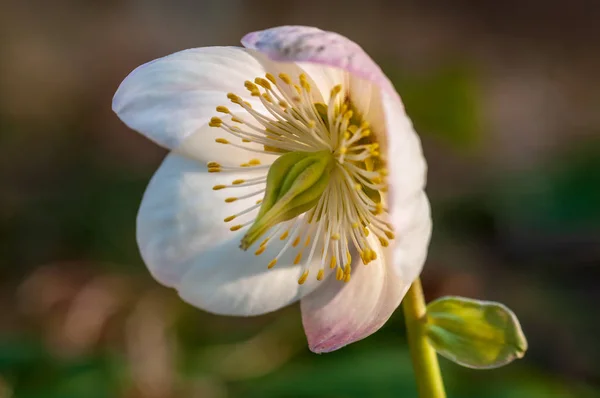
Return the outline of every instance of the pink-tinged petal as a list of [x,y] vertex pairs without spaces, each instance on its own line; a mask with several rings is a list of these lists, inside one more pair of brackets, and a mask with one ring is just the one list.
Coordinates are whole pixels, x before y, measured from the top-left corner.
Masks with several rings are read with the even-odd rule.
[[323,286],[301,300],[302,319],[310,350],[317,353],[330,352],[366,337],[378,330],[389,318],[399,305],[411,282],[398,276],[392,269],[390,249],[382,250],[372,234],[369,238],[372,247],[377,248],[378,259],[365,266],[360,260],[354,261],[351,280],[346,283],[339,281],[334,278],[329,278],[323,282]]
[[324,31],[315,27],[297,26],[282,26],[261,31],[253,32],[244,36],[241,41],[246,48],[254,49],[267,55],[270,59],[281,62],[305,62],[340,68],[352,74],[372,82],[387,91],[394,92],[393,86],[379,67],[364,51],[358,44],[337,33]]

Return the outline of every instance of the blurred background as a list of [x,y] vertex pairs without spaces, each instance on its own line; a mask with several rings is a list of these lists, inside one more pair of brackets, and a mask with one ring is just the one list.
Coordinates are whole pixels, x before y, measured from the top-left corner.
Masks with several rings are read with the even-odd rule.
[[441,358],[449,398],[583,398],[600,396],[600,323],[599,316],[600,210],[600,2],[594,0],[314,1],[170,0],[34,0],[0,4],[0,398],[341,397],[416,397],[400,310],[376,335],[334,353],[319,356],[308,352],[297,305],[266,316],[245,319],[213,316],[182,303],[175,293],[151,279],[137,251],[134,234],[136,212],[146,184],[167,152],[124,126],[110,110],[112,96],[121,80],[135,67],[150,60],[186,48],[210,45],[237,45],[244,32],[285,24],[305,24],[339,32],[360,43],[380,64],[396,85],[420,134],[429,163],[429,192],[436,224],[423,279],[428,300],[449,294],[503,302],[518,314],[531,346],[525,358],[497,371],[466,370]]

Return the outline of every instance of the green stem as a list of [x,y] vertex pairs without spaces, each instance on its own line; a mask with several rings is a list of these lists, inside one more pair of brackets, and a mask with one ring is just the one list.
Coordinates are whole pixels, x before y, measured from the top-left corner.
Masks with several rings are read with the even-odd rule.
[[427,340],[424,329],[424,323],[426,319],[426,305],[420,280],[418,277],[412,284],[403,301],[403,307],[412,361],[420,398],[445,398],[446,396],[436,353],[434,349]]

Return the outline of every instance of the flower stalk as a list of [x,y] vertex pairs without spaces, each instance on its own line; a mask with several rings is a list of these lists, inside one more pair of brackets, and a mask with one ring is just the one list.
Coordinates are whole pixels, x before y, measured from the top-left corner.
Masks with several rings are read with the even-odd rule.
[[415,376],[417,381],[418,393],[420,398],[445,398],[446,396],[440,370],[436,351],[427,339],[425,331],[426,313],[426,305],[420,280],[418,277],[413,283],[407,293],[402,303],[404,312],[408,339]]

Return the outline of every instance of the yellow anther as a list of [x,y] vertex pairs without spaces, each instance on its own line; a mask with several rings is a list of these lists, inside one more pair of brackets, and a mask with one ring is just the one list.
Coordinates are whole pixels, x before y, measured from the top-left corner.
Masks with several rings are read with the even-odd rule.
[[262,247],[267,245],[269,241],[270,238],[266,238],[259,246]]
[[293,241],[292,246],[295,247],[300,243],[300,237],[298,237]]
[[229,109],[225,106],[217,106],[216,109],[216,111],[222,113],[229,114],[231,113]]
[[367,252],[368,251],[361,251],[359,254],[362,261],[364,265],[368,264],[369,260],[369,258]]
[[370,126],[369,122],[365,121],[362,121],[360,125],[361,130],[362,129],[366,129]]
[[375,251],[374,250],[370,250],[370,260],[372,260],[372,261],[377,259],[377,255]]
[[388,169],[384,168],[383,168],[379,170],[379,173],[383,176],[388,176],[389,174],[389,173]]
[[386,239],[382,237],[379,237],[380,244],[384,247],[388,247],[389,245],[389,241]]
[[347,259],[348,267],[349,267],[352,261],[352,259],[350,251],[347,251]]
[[344,273],[349,274],[351,274],[352,268],[351,270],[351,266],[350,264],[346,264],[344,271]]
[[382,203],[377,203],[375,207],[375,214],[377,215],[382,214],[384,210],[383,205]]
[[338,84],[339,85],[334,86],[331,91],[330,94],[331,97],[334,97],[338,95],[341,91],[342,90],[342,86]]
[[340,235],[336,233],[332,235],[331,238],[333,240],[338,240],[340,239]]
[[343,118],[344,119],[348,120],[352,118],[353,114],[353,111],[352,110],[348,110],[348,111],[344,113]]
[[242,179],[237,179],[233,181],[232,184],[235,185],[243,184],[246,181]]
[[269,82],[263,78],[258,77],[256,78],[255,79],[255,83],[260,86],[266,89],[271,90],[271,86]]
[[370,248],[366,248],[364,252],[364,257],[363,261],[365,265],[369,263],[371,260],[371,254],[372,250]]
[[359,227],[359,224],[357,222],[353,222],[351,225],[353,229],[354,228],[355,229]]
[[309,273],[308,269],[307,271],[304,271],[304,272],[298,280],[298,284],[302,285],[303,284],[304,284],[308,277]]
[[[301,87],[296,84],[293,84],[294,89],[295,89],[298,94],[298,95],[302,95],[302,91]],[[298,96],[297,98],[300,100],[300,99]]]
[[296,256],[293,263],[295,265],[299,264],[302,258],[302,252],[299,252]]
[[207,167],[212,168],[219,168],[222,166],[218,163],[213,161],[207,163]]
[[250,108],[252,108],[252,104],[247,101],[243,101],[243,104]]
[[257,256],[261,254],[266,250],[266,246],[261,246],[256,250],[255,255],[257,255]]
[[309,235],[306,240],[305,245],[305,247],[309,246],[311,240],[311,236]]
[[240,164],[240,167],[250,167],[250,164],[248,163],[244,163]]
[[216,185],[211,189],[216,190],[221,190],[227,187],[226,185]]
[[229,216],[224,219],[224,222],[229,222],[235,219],[237,217],[234,215],[230,216]]
[[269,269],[273,268],[276,264],[277,263],[277,259],[274,259],[270,261],[267,267],[269,268],[267,269]]
[[234,116],[230,119],[234,122],[243,124],[244,122],[243,120],[235,116]]
[[374,177],[370,180],[375,184],[381,184],[383,181],[381,177],[379,176],[375,176],[377,177]]
[[271,83],[276,84],[276,81],[275,76],[270,73],[266,73],[265,77],[271,82]]
[[241,98],[235,94],[231,93],[229,93],[228,92],[227,97],[231,102],[238,104],[241,104],[242,102]]
[[346,154],[348,150],[348,148],[346,147],[341,147],[339,150],[340,153],[342,154]]
[[255,202],[257,204],[258,204],[262,203],[262,199],[260,199]]
[[291,79],[288,75],[284,73],[280,73],[279,76],[280,79],[285,83],[289,85],[292,82]]
[[248,143],[252,142],[250,139],[242,138],[242,142],[244,143]]
[[346,140],[349,140],[351,138],[351,134],[349,132],[345,132],[343,137],[345,141]]
[[366,129],[361,131],[361,136],[364,137],[368,137],[371,133],[370,129]]
[[336,260],[336,256],[332,256],[330,262],[330,267],[331,269],[335,268],[337,262]]
[[229,197],[225,199],[226,204],[227,203],[231,203],[234,202],[239,199],[236,197]]
[[360,183],[356,183],[354,186],[355,190],[360,191],[361,191],[363,187]]
[[345,275],[344,273],[343,280],[346,283],[350,281],[351,277],[351,275],[347,273]]
[[324,271],[325,270],[321,269],[318,271],[317,278],[315,278],[319,281],[323,280],[324,276]]
[[290,232],[286,230],[280,237],[280,240],[284,240],[288,237],[289,233]]
[[245,88],[249,90],[250,91],[254,91],[258,90],[258,86],[252,82],[248,80],[247,79],[244,83]]
[[365,236],[365,237],[369,236],[370,231],[369,230],[367,227],[363,227],[363,233]]
[[306,92],[310,93],[311,88],[309,82],[308,84],[307,78],[305,74],[300,74],[299,78],[300,82],[300,84],[306,91]]
[[232,231],[236,231],[242,228],[244,226],[240,225],[237,225],[230,227],[231,232]]
[[209,167],[208,170],[209,174],[210,173],[220,172],[221,170],[221,168],[217,167]]
[[251,159],[248,163],[253,166],[260,165],[261,163],[259,159]]
[[212,117],[210,121],[209,122],[209,126],[212,127],[221,127],[222,123],[222,121],[220,118],[216,117]]
[[336,278],[339,282],[340,281],[344,278],[344,274],[341,268],[338,267],[336,271]]
[[262,96],[267,102],[272,103],[274,102],[273,99],[269,93],[263,93]]
[[288,108],[288,106],[287,102],[286,102],[282,100],[281,99],[278,103],[280,107],[281,106],[283,108]]
[[218,138],[214,140],[216,141],[215,142],[222,144],[229,144],[229,141],[223,138]]
[[308,127],[312,129],[313,128],[316,126],[316,121],[314,120],[309,120],[308,125]]
[[388,239],[394,239],[395,237],[394,233],[390,231],[387,230],[383,232],[385,233],[385,234]]

